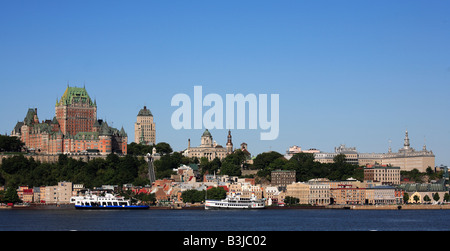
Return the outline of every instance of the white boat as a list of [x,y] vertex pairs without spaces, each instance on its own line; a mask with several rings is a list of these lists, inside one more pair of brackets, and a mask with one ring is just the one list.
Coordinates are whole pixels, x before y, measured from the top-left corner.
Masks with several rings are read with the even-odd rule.
[[221,200],[206,200],[205,203],[205,209],[264,209],[265,207],[265,200],[263,199],[257,199],[253,194],[251,198],[241,198],[240,196],[236,196],[232,195],[233,196],[227,196],[225,199]]
[[84,195],[86,196],[77,196],[71,198],[71,203],[75,204],[75,209],[147,209],[150,207],[146,205],[132,205],[130,200],[126,200],[122,197],[117,197],[108,193],[104,196],[100,196],[89,194]]

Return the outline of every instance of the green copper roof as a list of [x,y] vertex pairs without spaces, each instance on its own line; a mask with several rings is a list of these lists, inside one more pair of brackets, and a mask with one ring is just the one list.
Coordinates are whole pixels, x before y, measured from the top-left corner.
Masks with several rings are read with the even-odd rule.
[[208,137],[212,137],[212,136],[208,129],[206,129],[202,136],[202,137],[206,137],[204,136]]
[[88,103],[90,107],[91,106],[95,107],[96,105],[89,96],[85,88],[71,87],[68,86],[66,90],[60,100],[56,104],[56,106],[64,105],[63,106],[69,105],[75,103]]
[[29,126],[33,123],[34,119],[34,115],[37,115],[36,110],[37,109],[29,108],[26,116],[24,120],[24,123]]

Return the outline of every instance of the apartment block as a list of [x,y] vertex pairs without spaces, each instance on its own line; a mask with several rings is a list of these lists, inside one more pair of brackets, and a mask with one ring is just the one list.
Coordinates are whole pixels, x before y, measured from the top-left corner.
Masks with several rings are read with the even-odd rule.
[[380,182],[385,185],[385,184],[396,185],[400,184],[400,167],[394,167],[383,165],[378,165],[372,166],[374,165],[370,165],[364,168],[364,180],[367,181]]

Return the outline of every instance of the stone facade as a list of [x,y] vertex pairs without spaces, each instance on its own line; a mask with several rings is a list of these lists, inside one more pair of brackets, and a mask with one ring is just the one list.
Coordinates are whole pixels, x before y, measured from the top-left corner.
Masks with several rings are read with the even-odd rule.
[[432,151],[427,150],[425,144],[420,152],[410,146],[410,141],[408,131],[406,131],[404,142],[404,147],[397,152],[392,152],[391,148],[389,148],[388,153],[358,153],[355,147],[349,148],[344,145],[336,148],[334,153],[329,153],[325,152],[315,153],[315,160],[322,163],[333,163],[333,158],[339,154],[344,154],[348,163],[356,164],[360,166],[373,165],[387,165],[399,167],[403,171],[409,171],[416,169],[424,173],[428,167],[435,168],[435,156]]
[[212,136],[210,132],[206,129],[201,137],[201,145],[197,147],[190,147],[190,138],[188,141],[188,148],[184,151],[184,155],[191,158],[198,157],[196,158],[200,159],[204,157],[211,161],[217,157],[221,160],[225,158],[229,154],[233,153],[233,146],[231,137],[231,133],[229,131],[227,144],[226,148],[218,144],[214,141]]

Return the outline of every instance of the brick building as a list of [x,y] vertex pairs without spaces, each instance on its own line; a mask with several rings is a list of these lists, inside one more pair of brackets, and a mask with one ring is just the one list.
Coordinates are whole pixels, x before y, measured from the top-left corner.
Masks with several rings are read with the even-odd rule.
[[383,165],[369,165],[364,168],[364,180],[367,181],[381,182],[382,184],[399,185],[400,183],[400,167],[394,167]]
[[127,150],[127,135],[123,128],[120,130],[110,127],[105,120],[97,120],[97,106],[95,101],[93,102],[85,88],[69,87],[69,85],[60,100],[56,102],[55,109],[55,117],[51,120],[47,120],[40,122],[37,113],[37,108],[33,108],[29,109],[24,121],[17,123],[11,134],[21,139],[28,151],[33,151],[37,153],[51,154],[95,152],[105,155],[112,153],[126,154]]

